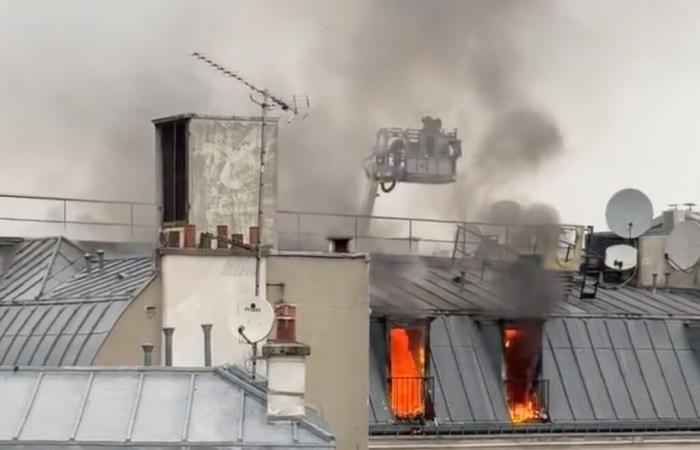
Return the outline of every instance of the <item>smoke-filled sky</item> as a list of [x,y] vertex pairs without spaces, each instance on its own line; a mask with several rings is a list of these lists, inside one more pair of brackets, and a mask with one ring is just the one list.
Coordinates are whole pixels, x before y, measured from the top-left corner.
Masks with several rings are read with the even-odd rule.
[[438,116],[447,129],[459,128],[464,151],[457,185],[438,187],[401,186],[377,202],[378,213],[451,218],[470,216],[485,202],[506,198],[554,205],[564,222],[603,225],[605,202],[616,189],[631,186],[647,191],[658,213],[666,204],[700,200],[696,150],[700,143],[700,53],[694,48],[700,39],[700,4],[693,0],[468,1],[200,1],[0,1],[0,192],[151,201],[154,194],[154,158],[152,118],[183,112],[256,114],[244,88],[206,68],[187,55],[194,50],[204,52],[278,94],[309,94],[313,108],[307,120],[281,126],[280,178],[281,206],[326,211],[358,211],[363,180],[360,163],[370,152],[376,130],[384,126],[419,127],[421,115]]

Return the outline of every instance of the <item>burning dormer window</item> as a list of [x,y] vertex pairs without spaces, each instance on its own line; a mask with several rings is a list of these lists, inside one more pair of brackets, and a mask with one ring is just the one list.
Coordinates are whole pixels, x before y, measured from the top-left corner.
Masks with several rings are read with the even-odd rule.
[[406,324],[393,324],[389,331],[389,368],[388,389],[391,408],[396,418],[400,420],[417,420],[425,418],[429,415],[430,394],[432,390],[430,384],[431,378],[427,376],[427,367],[428,355],[426,338],[427,330],[427,322],[421,321],[416,323]]
[[506,399],[512,422],[516,423],[539,422],[547,420],[548,386],[547,380],[541,380],[542,341],[542,333],[543,325],[542,321],[521,320],[507,323],[503,330],[503,374]]

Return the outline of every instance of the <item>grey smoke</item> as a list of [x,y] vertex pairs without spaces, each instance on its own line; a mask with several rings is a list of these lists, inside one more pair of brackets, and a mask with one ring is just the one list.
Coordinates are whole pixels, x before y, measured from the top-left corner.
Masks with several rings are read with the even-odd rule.
[[[502,184],[532,172],[554,155],[558,134],[556,123],[532,98],[521,79],[520,62],[528,56],[516,45],[521,32],[557,18],[554,5],[546,0],[448,0],[437,3],[415,0],[332,2],[317,1],[265,4],[165,1],[96,3],[77,0],[56,5],[30,1],[0,4],[0,49],[4,55],[0,82],[0,100],[7,106],[0,115],[6,126],[0,138],[0,164],[8,168],[3,190],[150,201],[153,197],[153,134],[151,118],[188,111],[254,114],[244,89],[207,71],[187,56],[192,49],[206,52],[278,94],[310,94],[313,107],[307,121],[281,126],[280,201],[283,208],[350,212],[359,211],[358,194],[364,181],[360,163],[370,153],[376,129],[386,126],[419,127],[422,114],[441,117],[446,128],[457,127],[465,140],[464,177],[445,206],[433,212],[454,218],[456,208],[462,216],[474,215],[478,204],[487,204]],[[36,168],[34,178],[17,175],[28,166]]]

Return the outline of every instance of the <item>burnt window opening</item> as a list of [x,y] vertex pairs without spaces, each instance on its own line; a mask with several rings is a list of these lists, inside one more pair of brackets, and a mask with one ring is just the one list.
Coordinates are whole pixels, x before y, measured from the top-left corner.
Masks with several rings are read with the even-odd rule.
[[522,423],[543,422],[548,420],[548,381],[541,378],[542,364],[542,352],[543,322],[536,320],[522,320],[505,323],[503,330],[503,365],[502,365],[505,395],[512,423]]
[[187,121],[178,121],[163,124],[159,126],[161,153],[162,169],[163,223],[187,222],[187,187],[188,183],[187,168]]
[[409,421],[428,419],[432,418],[432,394],[433,390],[432,377],[428,377],[428,364],[429,360],[427,338],[429,324],[425,321],[419,321],[408,324],[400,323],[390,324],[388,336],[389,348],[389,355],[388,362],[389,366],[388,389],[391,409],[396,419]]

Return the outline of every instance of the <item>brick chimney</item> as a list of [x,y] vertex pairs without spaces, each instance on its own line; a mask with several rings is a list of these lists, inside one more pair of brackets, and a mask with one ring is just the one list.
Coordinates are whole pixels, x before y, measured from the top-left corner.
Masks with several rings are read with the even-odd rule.
[[276,318],[276,335],[274,340],[270,340],[262,347],[262,353],[267,362],[268,397],[267,402],[267,415],[269,420],[286,420],[300,417],[305,415],[305,381],[306,359],[310,352],[310,346],[297,342],[295,330],[296,306],[292,304],[282,303],[275,308]]

